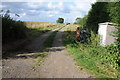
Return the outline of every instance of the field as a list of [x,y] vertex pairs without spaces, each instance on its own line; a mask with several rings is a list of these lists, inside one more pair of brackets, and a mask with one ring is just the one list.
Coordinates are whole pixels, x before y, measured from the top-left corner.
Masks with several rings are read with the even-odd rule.
[[54,29],[61,26],[62,24],[55,23],[45,22],[25,22],[27,28],[28,28],[27,34],[29,37],[29,35],[33,37],[35,37],[39,36],[44,33],[46,32]]

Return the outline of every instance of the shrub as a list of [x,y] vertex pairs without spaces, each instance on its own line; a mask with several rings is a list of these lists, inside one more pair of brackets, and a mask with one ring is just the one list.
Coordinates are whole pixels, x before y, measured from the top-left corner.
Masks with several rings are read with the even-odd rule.
[[5,14],[0,16],[1,19],[2,17],[2,37],[3,41],[2,39],[3,43],[3,44],[9,42],[14,41],[20,39],[22,39],[26,37],[26,29],[27,29],[24,23],[25,22],[19,21],[17,21],[10,17],[9,13],[9,9]]
[[115,78],[119,77],[119,73],[120,74],[118,70],[119,70],[119,66],[120,62],[119,64],[120,59],[118,54],[118,50],[117,46],[110,45],[105,47],[100,46],[99,43],[99,35],[94,34],[96,33],[91,32],[90,42],[88,44],[76,43],[75,38],[75,34],[71,33],[73,32],[67,31],[65,32],[64,33],[63,37],[64,45],[65,43],[67,49],[71,55],[73,55],[75,60],[76,60],[78,65],[85,67],[90,72],[95,75],[97,76],[95,77],[102,78]]

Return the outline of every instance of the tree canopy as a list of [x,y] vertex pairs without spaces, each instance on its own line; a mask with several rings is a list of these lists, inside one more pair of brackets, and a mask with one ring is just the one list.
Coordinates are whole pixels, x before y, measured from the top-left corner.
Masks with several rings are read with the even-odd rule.
[[118,27],[118,31],[114,32],[116,33],[115,35],[117,38],[117,42],[115,43],[119,46],[117,47],[120,48],[120,43],[119,45],[120,41],[120,2],[97,2],[93,4],[92,3],[92,7],[88,13],[87,16],[85,16],[82,18],[76,21],[78,22],[75,22],[81,26],[83,26],[83,28],[85,28],[89,31],[94,31],[92,32],[97,33],[98,31],[98,25],[99,23],[110,22],[118,24],[117,29]]
[[115,23],[120,24],[120,13],[119,15],[120,11],[120,2],[97,2],[93,4],[92,3],[92,8],[90,10],[87,15],[82,18],[78,19],[77,17],[75,24],[76,23],[82,26],[86,27],[86,29],[91,30],[96,33],[97,33],[98,29],[98,23],[107,22],[111,22]]
[[64,18],[59,18],[55,21],[58,23],[64,23]]

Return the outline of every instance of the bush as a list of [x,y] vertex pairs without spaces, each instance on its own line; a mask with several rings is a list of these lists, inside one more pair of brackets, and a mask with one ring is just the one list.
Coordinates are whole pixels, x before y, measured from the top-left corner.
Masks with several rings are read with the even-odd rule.
[[19,21],[14,20],[10,17],[9,12],[8,10],[5,15],[1,15],[0,18],[2,18],[2,37],[3,41],[2,39],[3,43],[3,44],[9,42],[16,41],[14,40],[22,39],[26,37],[26,29],[27,29],[24,23],[25,22]]
[[76,60],[78,65],[85,67],[90,72],[95,75],[97,76],[95,77],[102,78],[115,78],[119,77],[119,73],[120,74],[118,70],[119,70],[119,65],[120,67],[119,63],[120,59],[118,54],[118,50],[117,46],[111,45],[104,47],[100,46],[99,43],[99,35],[94,34],[96,33],[91,32],[90,42],[87,44],[76,43],[75,40],[74,35],[76,35],[71,32],[67,31],[64,34],[63,38],[64,44],[65,44],[67,49],[71,55],[73,55],[75,60]]

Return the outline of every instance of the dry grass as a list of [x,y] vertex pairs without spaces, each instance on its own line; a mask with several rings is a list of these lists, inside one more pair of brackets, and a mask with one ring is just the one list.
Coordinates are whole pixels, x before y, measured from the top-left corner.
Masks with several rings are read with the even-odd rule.
[[25,22],[27,27],[30,28],[34,29],[38,29],[47,30],[45,29],[50,30],[63,24],[54,23],[46,22]]
[[46,32],[54,29],[60,26],[63,26],[64,24],[53,23],[47,22],[25,22],[27,29],[28,27],[27,35],[33,37],[33,38],[41,35]]
[[79,25],[71,24],[69,25],[67,25],[65,31],[76,31],[76,28],[80,26]]

